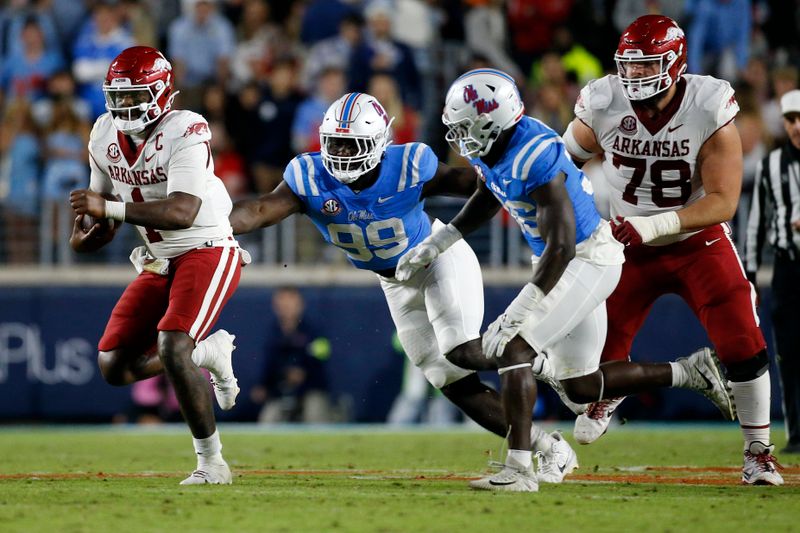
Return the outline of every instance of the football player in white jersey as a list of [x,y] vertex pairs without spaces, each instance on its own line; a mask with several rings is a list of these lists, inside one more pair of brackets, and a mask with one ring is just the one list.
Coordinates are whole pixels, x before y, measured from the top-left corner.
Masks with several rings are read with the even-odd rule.
[[89,188],[70,192],[70,203],[77,214],[70,242],[76,252],[94,252],[113,238],[115,224],[134,223],[146,246],[137,248],[131,258],[140,273],[128,286],[114,308],[98,347],[98,361],[102,376],[109,384],[121,386],[165,372],[174,389],[193,438],[198,468],[180,484],[231,484],[231,472],[221,453],[221,445],[208,386],[199,366],[210,370],[217,399],[223,409],[232,408],[239,390],[232,369],[233,336],[222,330],[206,337],[238,284],[242,257],[228,221],[232,203],[223,184],[215,175],[209,144],[210,134],[205,118],[192,112],[172,109],[174,92],[172,65],[155,48],[136,46],[125,50],[112,61],[103,86],[108,112],[96,119],[89,142],[91,176]]
[[[783,484],[770,442],[770,392],[769,361],[755,306],[755,291],[746,278],[726,224],[736,212],[742,182],[742,154],[739,136],[733,121],[739,109],[730,84],[712,77],[686,74],[686,40],[680,27],[671,18],[649,14],[635,20],[622,34],[615,57],[619,73],[592,81],[583,89],[575,106],[576,117],[562,136],[574,160],[582,163],[601,153],[611,196],[610,208],[615,237],[627,246],[620,283],[608,301],[608,334],[601,361],[605,362],[627,360],[634,337],[656,299],[664,293],[677,293],[687,302],[703,325],[728,373],[744,438],[743,484]],[[589,443],[604,434],[612,414],[623,398],[594,403],[576,422],[575,435],[578,442]]]

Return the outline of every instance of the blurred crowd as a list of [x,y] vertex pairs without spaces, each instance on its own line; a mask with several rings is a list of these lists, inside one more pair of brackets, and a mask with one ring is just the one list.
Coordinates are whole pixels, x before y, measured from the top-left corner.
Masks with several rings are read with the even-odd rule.
[[737,119],[745,155],[745,212],[756,164],[784,135],[778,100],[786,91],[797,88],[800,62],[800,2],[782,0],[324,0],[4,0],[0,14],[0,263],[47,263],[57,260],[54,251],[72,220],[66,200],[70,189],[88,184],[87,142],[92,123],[105,110],[101,86],[110,61],[122,50],[137,43],[163,49],[175,68],[178,107],[200,111],[210,123],[216,171],[234,198],[272,190],[281,180],[284,167],[295,153],[319,149],[318,127],[327,106],[346,91],[366,91],[378,98],[392,117],[396,144],[418,139],[431,145],[442,160],[450,158],[439,117],[446,88],[453,79],[469,68],[492,66],[512,74],[522,90],[528,112],[561,133],[572,118],[575,98],[586,81],[614,71],[613,55],[620,33],[638,15],[659,12],[676,19],[687,33],[689,73],[713,74],[734,83],[741,111]]

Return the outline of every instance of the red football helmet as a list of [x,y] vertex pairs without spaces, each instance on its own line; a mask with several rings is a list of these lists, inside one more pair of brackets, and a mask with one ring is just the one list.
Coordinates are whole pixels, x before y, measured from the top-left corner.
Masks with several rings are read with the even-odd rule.
[[[674,84],[687,69],[686,39],[683,31],[672,18],[660,15],[646,15],[638,18],[627,27],[620,39],[615,57],[620,79],[629,100],[644,100],[664,91]],[[640,69],[638,77],[634,71],[636,64]]]
[[172,66],[162,53],[155,48],[143,46],[129,47],[119,54],[110,64],[103,87],[107,110],[111,113],[114,123],[118,130],[126,134],[139,134],[170,109],[174,98],[179,92],[174,91]]

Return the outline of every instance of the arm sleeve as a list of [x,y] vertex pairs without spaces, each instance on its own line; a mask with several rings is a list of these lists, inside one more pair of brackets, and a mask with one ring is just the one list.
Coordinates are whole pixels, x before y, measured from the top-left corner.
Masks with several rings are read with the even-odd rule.
[[204,197],[207,186],[206,178],[211,155],[207,143],[203,142],[185,147],[173,153],[170,159],[168,175],[168,189],[167,194],[174,192],[184,192],[200,198]]
[[719,105],[717,110],[714,131],[715,131],[728,123],[735,118],[739,111],[739,106],[735,96],[735,92],[728,82],[723,82],[723,86],[720,90]]

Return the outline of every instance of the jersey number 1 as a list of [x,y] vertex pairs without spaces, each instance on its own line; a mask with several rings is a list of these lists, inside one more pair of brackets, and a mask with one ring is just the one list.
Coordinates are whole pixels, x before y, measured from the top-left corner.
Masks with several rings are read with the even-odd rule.
[[[148,227],[144,227],[146,234],[147,239],[149,243],[155,243],[164,240],[160,233],[152,228]],[[142,194],[140,189],[137,187],[132,189],[131,195],[133,202],[139,203],[145,201]]]
[[[691,169],[689,163],[683,160],[657,160],[650,167],[650,177],[652,182],[651,193],[653,204],[661,208],[683,206],[691,195]],[[633,205],[638,205],[637,190],[641,185],[647,171],[647,160],[628,157],[614,153],[612,161],[614,166],[619,169],[624,166],[633,170],[630,180],[623,193],[622,199]],[[671,170],[678,172],[678,179],[665,179],[662,172]],[[679,195],[666,196],[664,193],[665,189],[675,189],[679,188]]]

